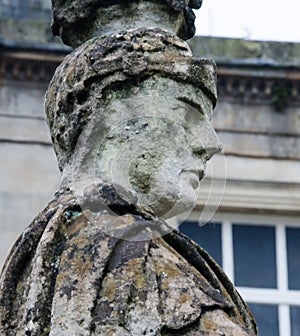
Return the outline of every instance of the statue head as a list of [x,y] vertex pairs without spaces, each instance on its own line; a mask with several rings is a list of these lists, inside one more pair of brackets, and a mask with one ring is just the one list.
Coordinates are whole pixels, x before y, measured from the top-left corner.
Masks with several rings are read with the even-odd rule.
[[[138,204],[149,207],[156,215],[170,217],[190,209],[195,205],[200,181],[204,174],[206,161],[222,147],[211,125],[212,113],[216,100],[215,65],[211,60],[192,58],[186,44],[179,39],[158,29],[150,30],[144,29],[87,42],[83,47],[73,52],[59,68],[50,85],[47,95],[46,110],[55,149],[63,175],[63,186],[80,193],[87,185],[100,181],[112,183],[129,191],[137,198]],[[131,49],[133,54],[121,51]]]

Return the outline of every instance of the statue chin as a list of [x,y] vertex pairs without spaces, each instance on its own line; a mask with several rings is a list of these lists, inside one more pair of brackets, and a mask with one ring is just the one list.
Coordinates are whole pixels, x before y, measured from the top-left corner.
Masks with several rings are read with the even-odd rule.
[[[162,198],[156,203],[152,204],[148,204],[148,206],[156,216],[166,219],[169,219],[176,216],[184,213],[188,213],[188,214],[192,211],[196,204],[197,198],[197,194],[192,191],[184,190],[181,196],[180,194],[177,199],[170,199],[166,194],[166,198]],[[140,205],[143,205],[143,200]],[[147,206],[146,200],[145,205]]]
[[199,179],[194,173],[186,172],[180,174],[166,177],[160,171],[152,180],[150,191],[147,193],[142,193],[136,192],[136,196],[138,201],[138,205],[151,209],[156,216],[168,219],[183,213],[190,213],[196,204],[199,192]]

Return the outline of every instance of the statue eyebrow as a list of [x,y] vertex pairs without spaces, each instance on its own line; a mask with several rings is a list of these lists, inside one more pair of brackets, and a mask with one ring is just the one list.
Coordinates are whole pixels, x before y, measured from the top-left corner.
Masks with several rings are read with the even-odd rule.
[[192,100],[191,100],[187,97],[177,97],[176,99],[179,101],[183,102],[191,106],[195,109],[201,113],[202,113],[202,110],[201,105]]
[[200,104],[196,103],[196,102],[191,100],[187,97],[177,97],[176,99],[179,101],[183,102],[189,105],[195,109],[202,115],[204,116],[205,115],[207,116],[209,120],[211,120],[213,115],[213,111],[212,110],[206,114],[205,114],[203,109]]

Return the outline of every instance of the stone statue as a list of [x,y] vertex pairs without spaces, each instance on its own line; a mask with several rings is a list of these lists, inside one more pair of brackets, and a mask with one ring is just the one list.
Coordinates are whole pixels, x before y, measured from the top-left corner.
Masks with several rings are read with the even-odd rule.
[[148,336],[153,335],[217,335],[236,336],[257,335],[256,326],[251,313],[222,270],[203,249],[168,225],[163,219],[191,209],[195,205],[200,180],[204,174],[206,160],[222,148],[211,124],[212,111],[216,103],[215,63],[211,60],[192,57],[188,45],[179,36],[189,38],[193,29],[191,9],[200,7],[201,1],[170,0],[158,1],[53,0],[53,30],[60,34],[65,42],[77,48],[59,66],[49,86],[46,96],[46,113],[54,147],[62,174],[62,184],[54,199],[36,218],[20,237],[12,249],[1,274],[0,285],[0,335],[40,336],[81,335]]

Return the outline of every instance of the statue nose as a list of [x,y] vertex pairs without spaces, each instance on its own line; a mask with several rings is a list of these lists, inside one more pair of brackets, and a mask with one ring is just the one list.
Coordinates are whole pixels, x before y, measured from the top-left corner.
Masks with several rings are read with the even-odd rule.
[[213,155],[222,151],[223,147],[223,145],[218,141],[219,142],[214,145],[210,147],[206,147],[205,150],[208,156],[208,159],[210,159]]
[[222,151],[223,147],[223,146],[218,137],[216,133],[214,131],[205,139],[200,139],[194,143],[192,145],[192,150],[193,154],[196,158],[200,158],[205,161],[209,160],[213,155]]

